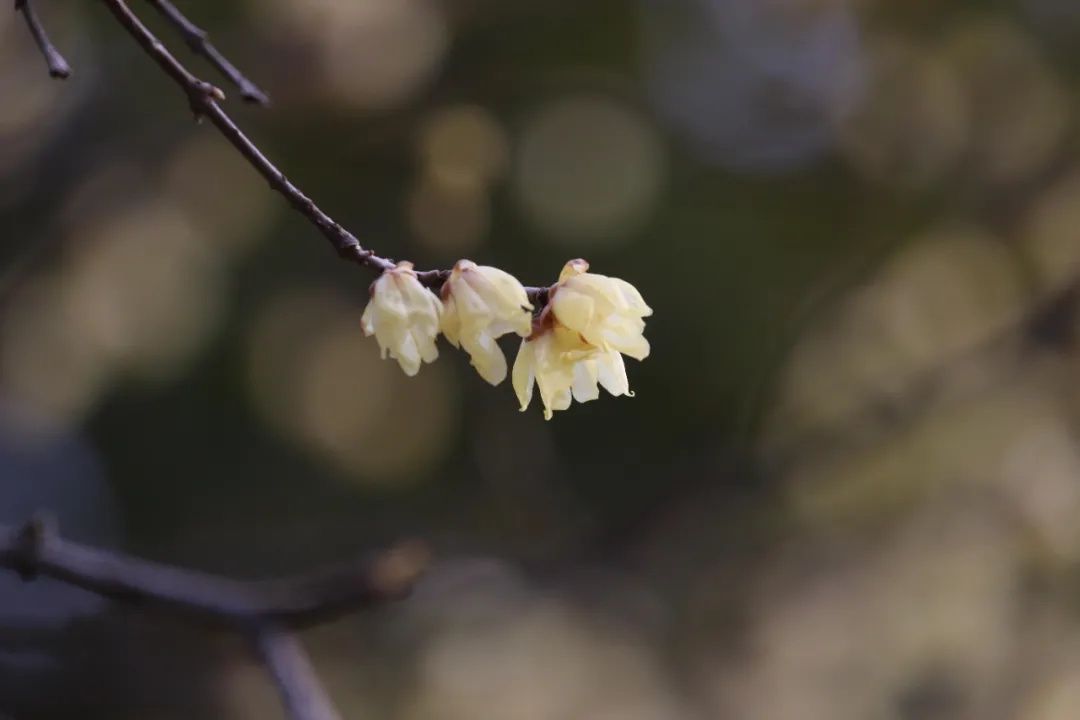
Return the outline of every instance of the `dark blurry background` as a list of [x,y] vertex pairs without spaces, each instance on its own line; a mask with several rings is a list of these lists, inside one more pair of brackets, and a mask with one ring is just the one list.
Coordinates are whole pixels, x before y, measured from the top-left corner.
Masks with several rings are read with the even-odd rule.
[[[323,239],[262,182],[212,128],[194,124],[182,95],[97,4],[39,1],[39,11],[75,69],[68,82],[51,82],[19,16],[0,12],[0,518],[13,523],[47,507],[70,538],[239,578],[293,572],[408,536],[428,539],[439,561],[409,602],[306,634],[322,675],[347,717],[415,720],[960,719],[1073,720],[1080,711],[1080,351],[1074,344],[1080,268],[1080,5],[1074,0],[592,0],[281,0],[178,3],[274,99],[271,109],[250,108],[139,1],[132,4],[188,65],[227,90],[229,111],[291,178],[373,249],[430,269],[467,257],[546,285],[573,256],[634,283],[656,311],[647,328],[653,356],[628,368],[636,399],[605,397],[543,421],[539,406],[519,415],[509,383],[492,389],[444,342],[440,360],[409,380],[358,327],[371,273],[337,260]],[[272,688],[239,642],[154,615],[114,609],[75,589],[0,577],[0,718],[274,718],[279,712]]]

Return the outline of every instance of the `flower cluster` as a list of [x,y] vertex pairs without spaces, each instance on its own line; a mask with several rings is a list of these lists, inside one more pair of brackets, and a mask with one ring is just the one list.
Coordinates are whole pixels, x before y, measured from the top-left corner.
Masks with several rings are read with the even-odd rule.
[[437,359],[436,339],[440,331],[453,346],[464,349],[482,378],[495,386],[507,376],[507,361],[496,339],[511,332],[523,338],[512,372],[513,385],[523,411],[529,406],[535,386],[539,391],[547,420],[555,410],[566,410],[573,400],[584,402],[598,398],[600,385],[613,395],[631,395],[622,355],[641,360],[649,355],[649,345],[643,335],[645,318],[653,313],[634,286],[622,280],[588,272],[589,264],[581,259],[567,262],[557,282],[548,289],[548,302],[536,316],[523,285],[505,271],[464,260],[458,262],[441,288],[441,298],[423,285],[410,263],[404,262],[384,272],[372,286],[371,299],[360,322],[366,335],[375,335],[384,358],[389,354],[409,376],[417,374],[422,363]]

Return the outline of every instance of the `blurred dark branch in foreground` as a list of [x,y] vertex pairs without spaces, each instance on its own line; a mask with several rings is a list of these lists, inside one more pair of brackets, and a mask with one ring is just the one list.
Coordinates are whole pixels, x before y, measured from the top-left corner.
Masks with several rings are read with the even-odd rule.
[[405,543],[369,559],[348,563],[292,578],[265,581],[243,582],[146,561],[76,544],[61,538],[53,525],[37,518],[19,529],[0,525],[0,567],[12,570],[28,581],[40,576],[50,577],[119,602],[171,612],[248,634],[266,663],[294,720],[332,720],[338,717],[317,678],[306,655],[291,630],[335,619],[343,614],[388,603],[405,596],[428,563],[427,549],[417,543]]
[[252,582],[243,582],[114,554],[65,541],[43,521],[34,521],[17,530],[0,525],[0,566],[20,573],[26,580],[42,575],[69,583],[110,599],[135,605],[155,606],[216,625],[245,626],[253,622],[269,622],[288,627],[300,628],[327,622],[354,611],[401,599],[426,565],[427,553],[420,544],[407,543],[368,559],[343,564],[292,578]]
[[239,70],[209,41],[207,33],[188,19],[168,0],[146,0],[174,26],[175,26],[193,52],[204,57],[238,88],[244,101],[265,106],[269,104],[269,97]]
[[70,76],[70,67],[65,59],[51,42],[33,7],[32,0],[15,0],[14,6],[16,11],[21,11],[26,21],[30,31],[43,56],[47,63],[50,76],[56,78],[64,79]]
[[280,627],[267,626],[256,634],[255,644],[276,683],[281,690],[284,703],[290,718],[339,718],[337,711],[330,703],[306,654],[293,633]]

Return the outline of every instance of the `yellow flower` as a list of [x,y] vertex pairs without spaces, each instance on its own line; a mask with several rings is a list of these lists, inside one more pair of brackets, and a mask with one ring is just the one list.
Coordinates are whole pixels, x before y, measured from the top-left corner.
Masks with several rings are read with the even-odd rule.
[[614,350],[639,360],[648,356],[650,348],[643,334],[645,324],[643,318],[651,315],[652,311],[634,286],[620,279],[586,272],[590,266],[585,260],[577,259],[567,263],[560,275],[559,281],[551,292],[550,304],[557,323],[578,333],[585,342],[606,351]]
[[551,289],[548,306],[541,314],[537,331],[522,343],[513,370],[513,384],[523,411],[530,405],[534,383],[539,389],[546,419],[551,419],[554,410],[567,410],[573,398],[581,402],[597,399],[600,384],[613,395],[631,395],[622,354],[641,359],[649,355],[649,345],[643,336],[644,318],[652,313],[635,287],[621,280],[587,273],[588,265],[583,259],[567,263],[557,284]]
[[494,339],[512,331],[525,338],[532,330],[532,306],[528,301],[524,287],[513,276],[497,268],[477,265],[469,260],[461,260],[454,267],[442,290],[444,312],[442,318],[442,331],[449,342],[456,347],[463,347],[470,356],[472,364],[486,381],[494,385],[501,383],[507,375],[506,358]]
[[366,336],[375,335],[384,359],[389,355],[398,361],[404,372],[410,376],[417,375],[422,361],[430,363],[438,357],[435,341],[439,330],[439,321],[442,309],[440,301],[434,293],[420,284],[410,262],[400,262],[396,267],[385,271],[372,285],[371,298],[361,318],[361,325]]

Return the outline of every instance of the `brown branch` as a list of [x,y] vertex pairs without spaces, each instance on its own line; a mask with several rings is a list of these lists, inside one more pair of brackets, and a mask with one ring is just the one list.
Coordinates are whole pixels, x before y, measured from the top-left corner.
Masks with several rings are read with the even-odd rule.
[[334,707],[329,703],[327,694],[322,686],[306,653],[293,633],[280,627],[266,626],[255,633],[254,643],[276,684],[290,718],[297,720],[340,720],[340,716]]
[[275,580],[245,582],[151,562],[63,540],[53,524],[38,518],[18,529],[0,524],[0,567],[12,570],[28,581],[45,575],[121,603],[160,610],[251,634],[273,677],[293,720],[337,720],[337,715],[316,678],[304,651],[291,630],[331,620],[347,613],[384,604],[405,597],[428,563],[428,551],[419,543],[405,543],[369,559],[347,563],[305,575]]
[[177,29],[193,52],[204,57],[240,90],[242,98],[247,102],[265,106],[269,104],[269,96],[242,73],[209,41],[207,33],[193,23],[168,0],[146,0]]
[[15,0],[15,10],[22,12],[32,36],[39,48],[48,66],[49,75],[54,78],[65,79],[71,75],[70,67],[66,60],[51,42],[33,7],[32,0]]
[[244,582],[147,561],[73,543],[63,539],[48,524],[37,519],[20,529],[0,525],[0,567],[14,570],[28,580],[40,576],[51,577],[118,602],[172,611],[209,624],[246,628],[253,624],[269,623],[298,629],[331,620],[348,613],[399,599],[406,594],[427,563],[427,553],[419,543],[405,543],[372,558],[345,563],[310,574],[276,580]]
[[[195,76],[175,58],[130,9],[124,0],[101,0],[117,20],[157,64],[184,92],[196,118],[207,118],[268,183],[271,188],[283,195],[292,207],[311,222],[332,245],[340,257],[381,272],[394,267],[395,262],[363,247],[355,236],[330,217],[284,175],[242,131],[218,103],[225,96],[221,90]],[[447,270],[431,270],[418,273],[418,278],[425,286],[438,290],[451,273]],[[545,287],[527,287],[526,292],[530,299],[538,308],[546,304],[549,289]]]

